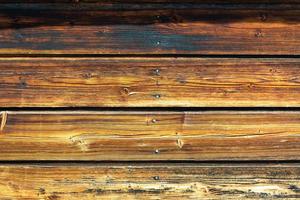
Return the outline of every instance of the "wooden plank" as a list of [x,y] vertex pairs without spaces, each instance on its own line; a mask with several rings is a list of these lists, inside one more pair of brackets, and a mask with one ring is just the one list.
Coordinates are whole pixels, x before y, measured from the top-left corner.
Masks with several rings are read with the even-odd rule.
[[279,4],[286,3],[291,3],[296,4],[300,3],[300,1],[298,0],[8,0],[0,0],[0,3],[6,3],[4,4],[15,3],[41,3],[39,4],[46,3],[68,3],[72,4],[93,3],[129,3],[133,4],[133,3],[137,4],[144,3],[193,3],[222,3],[226,4],[231,3],[254,3],[258,4],[265,3],[281,3]]
[[40,165],[2,165],[0,167],[0,194],[2,199],[100,199],[102,200],[121,199],[221,199],[295,199],[300,198],[299,190],[300,186],[299,175],[300,177],[300,169],[298,164],[289,164],[273,165],[275,164],[257,165],[252,164],[244,165],[238,165],[230,164],[226,165],[190,164],[141,164],[119,165],[115,164],[105,165],[75,165],[71,164],[63,165],[44,164]]
[[239,112],[235,111],[187,112],[131,112],[127,111],[77,112],[66,111],[62,112],[47,112],[37,111],[33,112],[9,111],[6,115],[6,122],[0,134],[0,160],[122,160],[126,161],[135,160],[298,160],[300,156],[300,112]]
[[300,107],[300,59],[284,59],[230,58],[226,59],[218,58],[0,58],[0,107],[72,107],[76,106],[109,107],[167,107],[171,106],[178,107],[190,106],[195,107],[289,107]]
[[68,4],[36,4],[0,4],[0,54],[108,54],[212,54],[229,55],[233,54],[266,55],[300,55],[300,26],[299,22],[300,10],[299,5],[295,4],[189,4],[112,4],[108,3],[98,4],[80,4],[76,5]]

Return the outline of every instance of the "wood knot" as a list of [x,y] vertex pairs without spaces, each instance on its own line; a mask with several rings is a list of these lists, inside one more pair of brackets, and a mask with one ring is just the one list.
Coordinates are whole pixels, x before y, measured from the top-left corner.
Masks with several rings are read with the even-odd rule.
[[92,78],[92,74],[90,73],[86,73],[82,75],[84,79],[88,79]]
[[252,83],[248,83],[250,84],[247,84],[247,87],[250,89],[254,88],[256,86]]
[[7,121],[7,113],[8,112],[4,111],[0,113],[1,115],[1,120],[0,131],[3,131]]
[[263,13],[261,13],[260,16],[260,20],[262,21],[266,21],[267,19],[267,14]]
[[264,36],[263,35],[263,34],[261,30],[257,30],[255,34],[255,37],[259,38]]
[[134,95],[136,92],[131,92],[129,88],[125,87],[126,88],[122,88],[122,93],[128,96]]

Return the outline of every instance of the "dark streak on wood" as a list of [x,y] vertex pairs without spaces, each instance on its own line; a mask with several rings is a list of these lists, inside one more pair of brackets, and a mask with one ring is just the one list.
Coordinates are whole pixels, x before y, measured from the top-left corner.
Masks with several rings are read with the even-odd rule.
[[[245,165],[234,165],[230,164],[226,165],[184,164],[161,164],[157,165],[151,164],[147,164],[119,165],[115,164],[107,165],[51,165],[44,164],[40,165],[0,165],[0,183],[1,187],[0,194],[3,199],[34,199],[38,198],[47,199],[118,199],[197,199],[217,199],[221,198],[232,199],[258,199],[262,198],[273,199],[282,199],[299,198],[299,192],[294,189],[299,188],[300,184],[298,177],[300,176],[299,165],[255,165],[251,164]],[[158,175],[160,179],[152,179]]]
[[225,54],[278,55],[282,54],[293,55],[300,55],[300,35],[299,18],[300,12],[299,5],[281,4],[264,4],[243,6],[243,4],[174,4],[130,4],[126,5],[120,4],[105,4],[86,4],[75,6],[68,4],[0,4],[0,54],[150,54]]

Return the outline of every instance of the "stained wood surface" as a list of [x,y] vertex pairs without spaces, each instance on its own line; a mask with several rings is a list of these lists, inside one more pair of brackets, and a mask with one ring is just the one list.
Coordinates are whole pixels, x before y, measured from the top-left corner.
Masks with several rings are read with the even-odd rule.
[[278,3],[282,4],[284,3],[299,4],[300,2],[299,0],[8,0],[0,0],[0,3],[8,4],[15,3],[41,3],[39,4],[48,3],[68,3],[78,5],[78,4],[87,3],[128,3],[133,4],[133,3],[137,4],[144,3],[181,3],[179,4],[186,3],[201,3],[199,4],[206,3],[211,3],[209,4],[216,3],[224,3],[222,4],[235,3],[241,4],[250,3],[254,3],[258,4],[265,3]]
[[212,160],[296,160],[300,158],[300,112],[245,112],[231,111],[181,112],[138,112],[120,111],[110,112],[106,111],[98,112],[89,111],[83,112],[66,111],[62,112],[45,112],[39,111],[27,112],[7,111],[6,116],[6,122],[0,133],[0,160],[120,160]]
[[300,27],[299,22],[300,10],[298,4],[257,4],[253,5],[229,4],[135,4],[80,4],[76,5],[68,4],[25,4],[0,4],[0,54],[122,54],[212,54],[229,55],[233,54],[266,55],[300,55]]
[[299,59],[286,59],[230,58],[226,59],[216,58],[0,58],[0,107],[73,107],[77,106],[108,107],[167,107],[171,106],[180,107],[188,106],[193,107],[273,107],[300,107],[300,64]]
[[175,165],[169,164],[118,165],[114,164],[106,165],[55,165],[51,164],[33,165],[2,165],[0,167],[0,194],[2,199],[49,199],[53,200],[64,199],[162,199],[274,199],[295,199],[300,198],[299,192],[300,184],[299,178],[300,174],[299,165],[286,164],[284,165],[255,165],[251,164],[243,165],[235,165],[179,164]]

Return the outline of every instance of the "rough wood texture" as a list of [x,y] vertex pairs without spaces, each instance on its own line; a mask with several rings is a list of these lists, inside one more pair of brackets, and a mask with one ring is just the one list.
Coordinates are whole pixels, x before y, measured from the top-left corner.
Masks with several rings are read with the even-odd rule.
[[300,55],[300,26],[299,22],[300,10],[298,4],[260,4],[256,5],[226,4],[127,4],[80,4],[76,5],[62,4],[0,4],[0,54],[224,54],[279,55],[283,54],[292,55]]
[[81,58],[0,58],[0,107],[60,107],[77,106],[142,107],[146,106],[153,107],[171,106],[214,107],[273,107],[300,106],[300,59],[266,59],[232,58],[226,59],[212,58]]
[[299,165],[286,164],[278,165],[222,165],[188,164],[166,165],[162,164],[156,165],[152,164],[136,165],[118,165],[114,164],[106,165],[56,165],[45,164],[41,165],[0,165],[0,194],[2,199],[44,199],[55,200],[64,199],[68,200],[79,199],[99,199],[103,200],[120,199],[213,199],[295,199],[300,198],[300,180],[299,182],[300,170]]
[[300,112],[238,112],[234,111],[212,112],[121,112],[66,112],[16,112],[8,111],[5,125],[0,133],[0,160],[129,160],[252,160],[296,160],[300,158]]
[[[189,3],[187,2],[196,3],[236,3],[240,1],[241,0],[226,0],[226,2],[223,1],[225,0],[8,0],[0,0],[0,3],[8,4],[17,3],[17,4],[22,3],[22,4],[27,3],[38,3],[42,4],[47,3],[54,3],[58,4],[63,3],[67,3],[75,5],[80,5],[84,3],[96,3],[100,4],[105,3],[132,3],[136,4],[143,3]],[[243,2],[252,3],[258,3],[262,2],[266,3],[270,3],[274,2],[275,3],[299,3],[299,0],[243,0]]]

